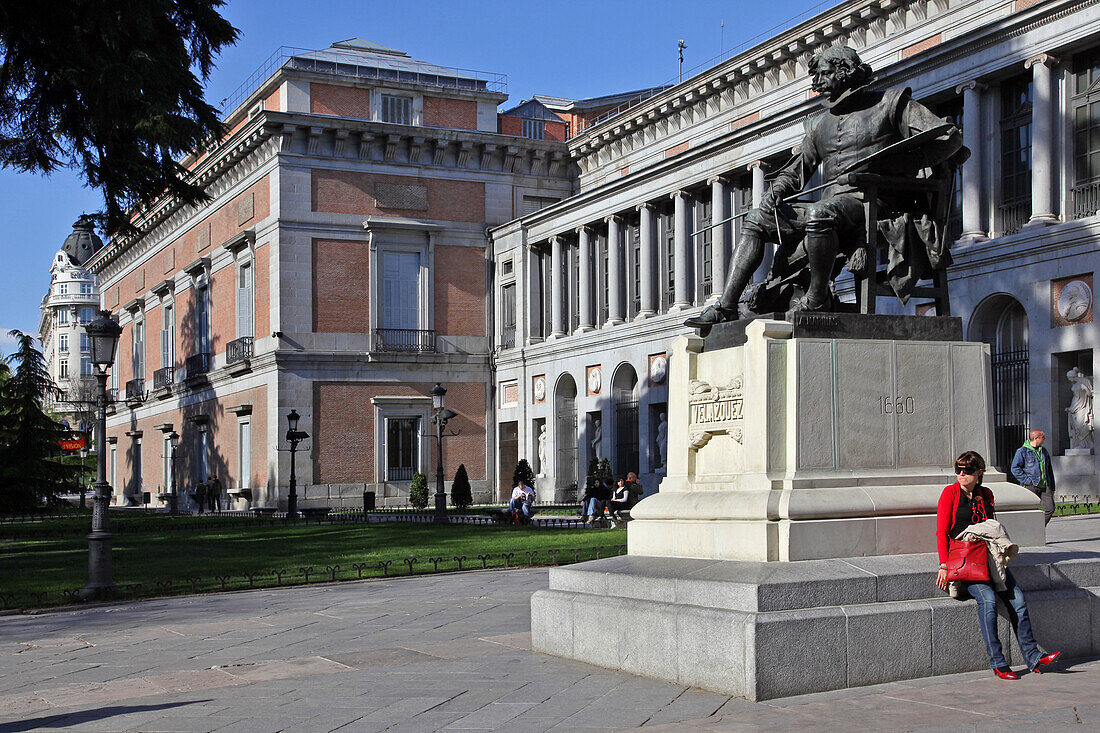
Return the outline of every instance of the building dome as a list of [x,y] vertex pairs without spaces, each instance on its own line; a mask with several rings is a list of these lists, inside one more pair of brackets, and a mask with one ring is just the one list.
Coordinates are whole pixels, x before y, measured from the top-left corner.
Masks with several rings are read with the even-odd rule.
[[81,266],[99,249],[103,246],[102,239],[95,234],[91,217],[82,214],[73,225],[73,232],[65,239],[62,249],[77,266]]

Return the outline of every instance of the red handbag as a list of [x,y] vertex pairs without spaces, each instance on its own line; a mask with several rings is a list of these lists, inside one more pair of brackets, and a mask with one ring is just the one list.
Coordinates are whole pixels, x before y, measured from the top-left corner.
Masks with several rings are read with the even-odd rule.
[[988,549],[985,541],[963,541],[951,539],[946,563],[947,581],[989,582],[990,578],[988,566]]

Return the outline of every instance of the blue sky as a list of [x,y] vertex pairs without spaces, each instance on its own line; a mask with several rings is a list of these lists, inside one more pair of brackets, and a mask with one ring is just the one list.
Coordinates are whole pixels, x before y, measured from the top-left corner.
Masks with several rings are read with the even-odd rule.
[[[359,37],[405,51],[415,58],[444,65],[507,74],[509,106],[534,93],[581,98],[653,86],[677,78],[677,39],[686,40],[685,71],[737,46],[805,14],[820,11],[836,3],[817,0],[724,0],[662,1],[652,0],[560,0],[555,3],[493,0],[438,2],[403,0],[399,2],[345,1],[231,0],[222,12],[241,32],[237,45],[223,52],[207,85],[207,99],[216,106],[281,46],[323,48],[338,40]],[[75,175],[63,170],[48,178],[4,171],[0,178],[0,352],[9,349],[8,329],[38,332],[39,304],[49,282],[48,265],[80,212],[102,208],[98,192],[83,188]]]

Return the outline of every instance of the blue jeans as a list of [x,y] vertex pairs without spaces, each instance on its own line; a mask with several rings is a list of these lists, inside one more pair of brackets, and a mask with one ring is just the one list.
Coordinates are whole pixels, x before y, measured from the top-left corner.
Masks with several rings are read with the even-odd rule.
[[990,583],[971,582],[967,586],[967,591],[977,601],[980,630],[990,659],[990,666],[994,669],[1008,666],[1003,653],[1003,649],[997,633],[997,596],[1004,602],[1029,670],[1034,669],[1042,655],[1033,635],[1027,607],[1023,592],[1017,584],[1010,570],[1006,569],[1006,591],[996,592]]
[[517,498],[510,500],[509,509],[512,512],[522,512],[526,518],[530,519],[531,515],[531,504],[523,499]]
[[585,515],[594,517],[597,516],[602,516],[605,504],[602,500],[595,498],[590,498],[585,505]]

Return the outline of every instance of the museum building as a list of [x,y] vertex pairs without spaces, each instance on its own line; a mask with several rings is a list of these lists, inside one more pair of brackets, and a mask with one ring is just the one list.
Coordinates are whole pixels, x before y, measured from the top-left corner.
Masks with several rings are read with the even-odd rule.
[[183,161],[212,199],[195,207],[167,197],[133,214],[140,235],[114,237],[86,265],[98,280],[104,306],[116,314],[123,329],[111,385],[116,401],[108,418],[108,477],[118,503],[164,505],[168,499],[174,458],[181,508],[198,482],[218,475],[232,505],[285,505],[290,474],[286,416],[294,409],[310,438],[302,444],[296,462],[300,506],[362,506],[364,491],[374,491],[379,503],[405,500],[413,473],[434,470],[430,391],[437,381],[447,389],[446,407],[456,412],[445,443],[448,481],[463,463],[478,497],[495,484],[491,357],[487,305],[492,274],[486,229],[513,219],[527,208],[567,196],[574,186],[566,144],[531,127],[527,137],[499,132],[498,105],[506,99],[504,76],[442,67],[357,38],[317,51],[282,49],[226,102],[228,136]]
[[[568,139],[569,156],[578,163],[576,194],[492,229],[496,427],[495,443],[501,472],[519,457],[531,457],[544,498],[573,499],[593,458],[607,458],[616,474],[637,470],[648,493],[657,489],[666,469],[668,350],[673,337],[694,333],[681,324],[720,294],[740,222],[705,228],[760,203],[771,175],[789,160],[822,104],[810,88],[808,63],[816,51],[831,45],[850,45],[875,69],[875,87],[910,86],[914,97],[960,127],[971,156],[958,177],[949,227],[954,265],[949,269],[950,315],[961,317],[967,339],[988,342],[992,356],[996,465],[1004,469],[1031,426],[1046,429],[1061,493],[1097,492],[1095,450],[1071,448],[1066,409],[1072,398],[1067,372],[1074,367],[1091,376],[1100,338],[1093,317],[1093,276],[1100,259],[1100,6],[1093,0],[855,0],[844,2],[747,49],[737,51],[678,84],[659,89],[622,112],[594,120]],[[879,312],[935,314],[932,304],[917,298],[906,304],[879,300]],[[851,278],[836,285],[841,300],[854,300]]]

